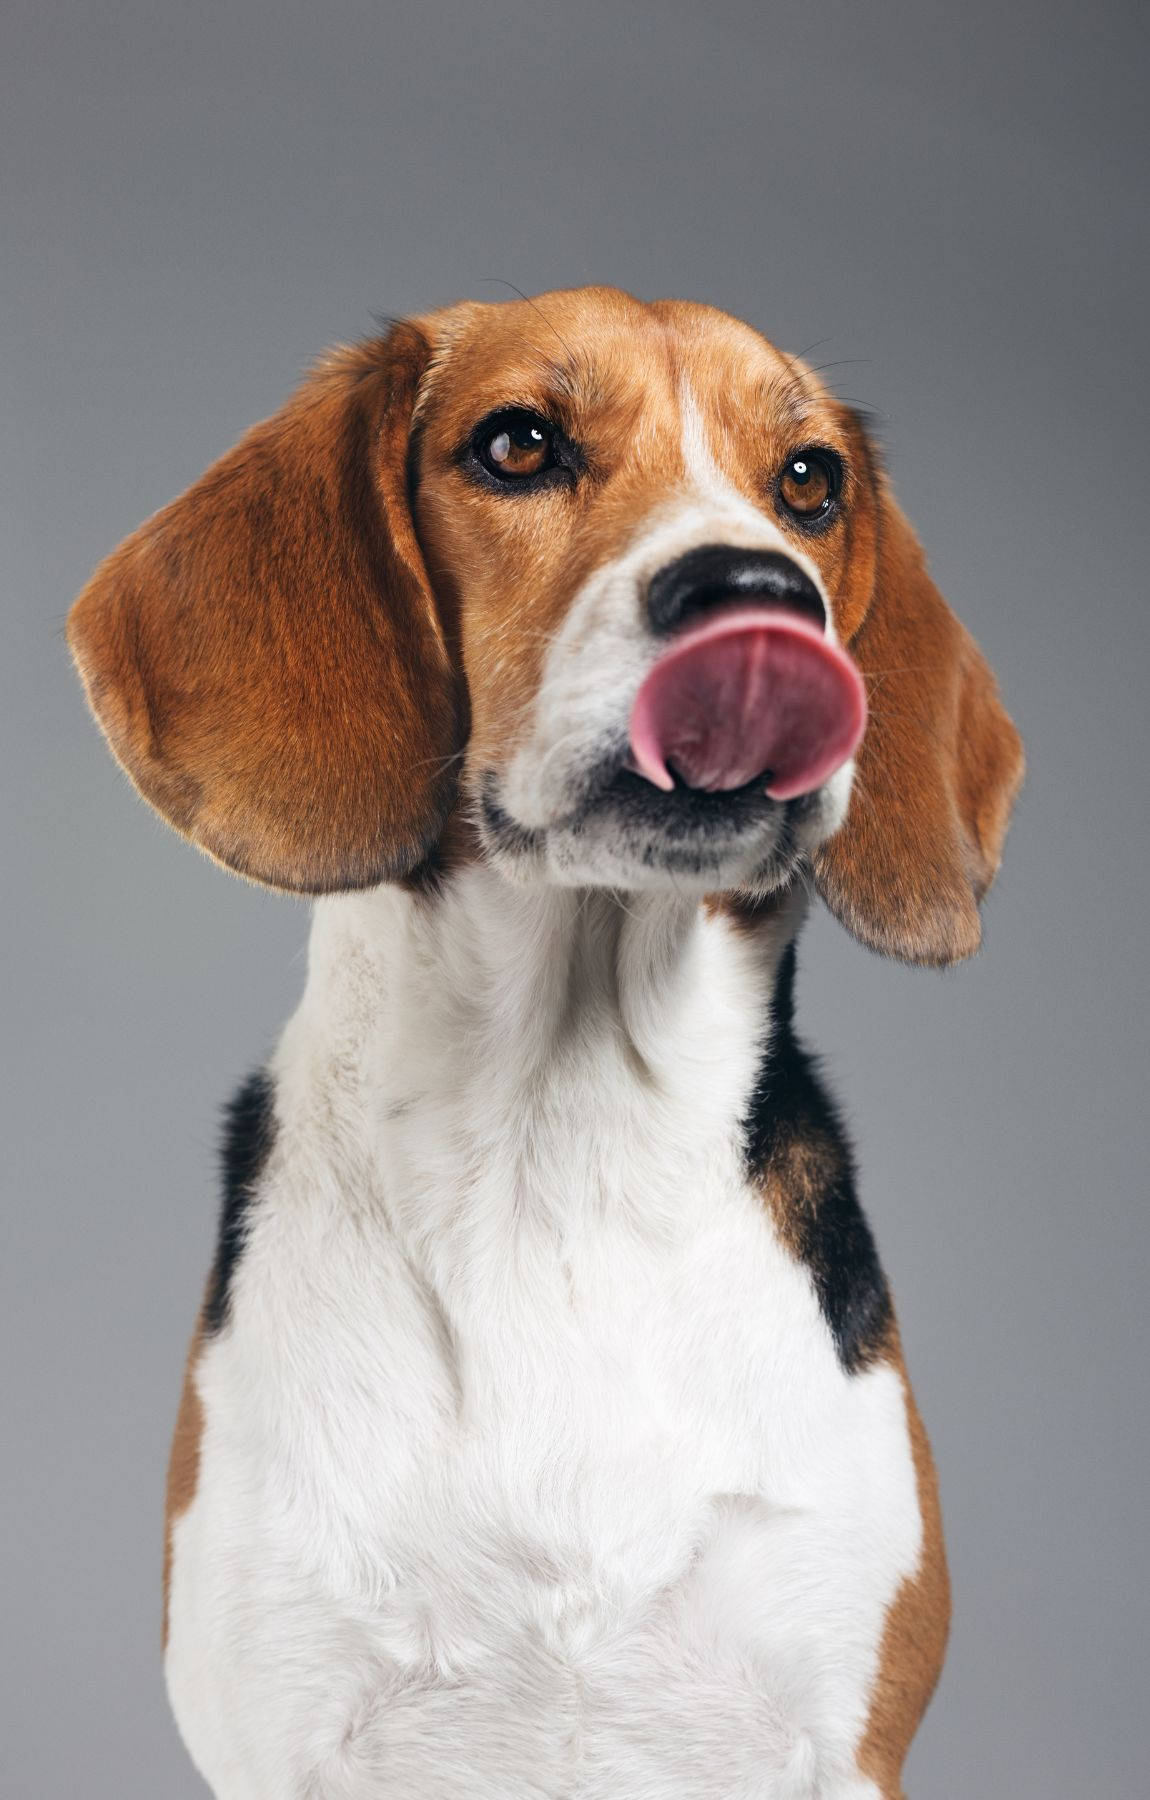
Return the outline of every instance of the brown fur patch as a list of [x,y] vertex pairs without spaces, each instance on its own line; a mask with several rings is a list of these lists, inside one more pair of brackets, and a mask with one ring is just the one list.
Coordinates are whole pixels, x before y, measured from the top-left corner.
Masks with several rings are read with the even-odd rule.
[[702,902],[704,913],[710,919],[724,919],[740,934],[752,938],[786,911],[792,911],[796,928],[801,920],[801,910],[796,909],[794,896],[790,889],[783,888],[767,894],[755,894],[739,892],[707,894]]
[[404,873],[427,853],[439,833],[453,789],[450,755],[457,749],[454,678],[408,510],[406,457],[410,415],[430,346],[416,329],[400,326],[388,339],[331,357],[275,417],[256,427],[188,492],[134,534],[98,571],[72,610],[68,635],[94,710],[115,753],[143,795],[200,847],[242,874],[280,888],[309,892],[359,886]]
[[903,1380],[923,1531],[922,1551],[917,1572],[904,1580],[888,1612],[867,1725],[857,1758],[860,1772],[878,1785],[885,1800],[903,1800],[901,1772],[909,1746],[935,1689],[943,1663],[950,1619],[950,1592],[936,1472],[929,1441],[908,1381],[897,1331],[894,1327],[888,1356]]
[[803,1254],[807,1229],[816,1216],[824,1194],[837,1177],[842,1153],[838,1139],[830,1133],[806,1129],[802,1135],[789,1135],[760,1175],[760,1190],[766,1203],[779,1240],[797,1258]]
[[998,868],[1012,804],[1023,777],[1020,738],[1000,702],[995,680],[977,645],[950,611],[927,573],[923,552],[883,482],[879,482],[882,510],[874,596],[849,646],[867,681],[870,719],[858,756],[856,781],[846,824],[816,855],[816,874],[821,895],[848,929],[870,947],[915,963],[945,964],[973,953],[982,938],[977,906]]
[[195,1382],[195,1370],[202,1344],[202,1320],[199,1319],[188,1351],[176,1424],[170,1451],[167,1476],[163,1570],[163,1645],[167,1646],[173,1547],[172,1540],[175,1525],[191,1504],[197,1491],[203,1426],[203,1412]]

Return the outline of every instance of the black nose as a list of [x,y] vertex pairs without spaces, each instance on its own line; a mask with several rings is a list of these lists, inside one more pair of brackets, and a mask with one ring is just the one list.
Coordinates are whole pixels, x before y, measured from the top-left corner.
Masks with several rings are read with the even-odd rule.
[[711,544],[693,549],[655,573],[649,584],[647,602],[650,625],[658,633],[672,632],[699,615],[722,605],[756,602],[771,604],[799,613],[825,629],[827,613],[815,585],[801,569],[784,554]]

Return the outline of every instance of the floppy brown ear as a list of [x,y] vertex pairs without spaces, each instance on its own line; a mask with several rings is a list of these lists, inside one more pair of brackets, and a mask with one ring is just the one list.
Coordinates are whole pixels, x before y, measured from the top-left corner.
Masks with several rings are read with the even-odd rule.
[[257,426],[185,494],[146,523],[100,567],[72,609],[67,635],[94,711],[115,754],[140,791],[169,821],[215,858],[248,877],[285,890],[316,892],[368,885],[409,872],[434,843],[450,805],[457,734],[454,676],[409,510],[406,464],[412,409],[432,349],[418,326],[402,324],[381,340],[333,354],[274,417]]
[[816,878],[822,896],[841,922],[867,946],[914,963],[943,965],[974,953],[982,938],[978,904],[997,872],[1012,805],[1023,775],[1022,743],[999,698],[994,677],[977,645],[949,609],[928,574],[921,548],[882,480],[875,584],[871,604],[849,646],[866,679],[871,711],[845,826],[816,855]]

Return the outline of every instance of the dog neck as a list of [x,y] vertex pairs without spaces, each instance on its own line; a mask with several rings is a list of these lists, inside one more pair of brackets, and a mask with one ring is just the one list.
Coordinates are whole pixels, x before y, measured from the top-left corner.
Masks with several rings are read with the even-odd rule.
[[692,1183],[710,1186],[719,1167],[734,1169],[740,1156],[742,1122],[770,1030],[771,999],[780,958],[802,919],[801,892],[757,913],[752,924],[693,897],[512,886],[485,864],[459,871],[434,896],[390,888],[325,899],[316,908],[305,996],[275,1059],[283,1120],[322,1121],[339,1167],[356,1166],[348,1188],[384,1207],[395,1230],[426,1258],[449,1256],[452,1241],[482,1228],[509,1232],[533,1225],[565,1232],[590,1210],[629,1219],[643,1231],[672,1232]]

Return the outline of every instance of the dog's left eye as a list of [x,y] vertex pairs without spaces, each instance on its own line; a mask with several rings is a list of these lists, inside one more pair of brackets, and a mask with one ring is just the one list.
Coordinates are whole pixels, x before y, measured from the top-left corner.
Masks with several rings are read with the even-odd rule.
[[829,512],[841,486],[841,467],[830,453],[805,449],[790,458],[781,473],[778,484],[780,498],[788,511],[802,520],[810,520]]
[[550,468],[556,460],[554,430],[541,416],[525,411],[509,411],[489,420],[482,429],[476,446],[481,460],[488,472],[500,480],[511,483],[538,475]]

